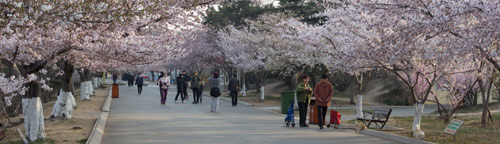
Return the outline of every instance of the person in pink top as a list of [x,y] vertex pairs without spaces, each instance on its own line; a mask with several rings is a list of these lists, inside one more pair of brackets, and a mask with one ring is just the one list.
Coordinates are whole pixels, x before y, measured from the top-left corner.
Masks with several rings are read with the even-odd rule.
[[161,101],[161,105],[165,105],[166,99],[167,99],[168,89],[170,85],[170,76],[165,74],[158,80],[158,83],[160,87]]

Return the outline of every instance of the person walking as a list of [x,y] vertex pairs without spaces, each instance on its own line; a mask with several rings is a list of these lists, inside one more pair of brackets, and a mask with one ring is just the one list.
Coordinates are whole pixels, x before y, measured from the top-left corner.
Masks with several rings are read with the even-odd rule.
[[169,76],[165,76],[165,73],[158,81],[158,83],[160,87],[161,101],[161,105],[165,105],[167,97],[168,91],[169,85],[170,87],[170,78]]
[[118,76],[119,75],[115,73],[112,75],[113,83],[116,84],[117,82]]
[[300,114],[299,121],[300,127],[309,127],[306,123],[307,107],[310,101],[311,97],[313,93],[313,90],[308,83],[309,83],[309,77],[306,75],[305,75],[301,77],[302,81],[302,82],[298,84],[297,88],[296,89],[296,95],[299,108],[299,116]]
[[233,76],[229,81],[228,88],[230,95],[232,99],[232,105],[233,107],[237,106],[237,102],[238,92],[240,89],[240,82],[237,78],[237,75],[235,74],[233,74]]
[[199,94],[198,92],[200,87],[201,82],[199,81],[201,81],[198,75],[198,73],[195,73],[191,81],[191,88],[193,92],[193,104],[197,104],[199,100],[200,95]]
[[331,101],[330,101],[333,95],[333,87],[331,83],[329,82],[327,74],[322,74],[320,82],[317,82],[314,88],[314,92],[316,100],[315,103],[317,107],[317,112],[319,128],[323,130],[323,126],[325,123],[325,118],[327,111],[327,107],[330,105]]
[[210,90],[210,95],[212,98],[211,108],[211,112],[218,112],[219,106],[219,97],[221,94],[219,86],[220,86],[219,77],[219,76],[218,72],[215,72],[212,77],[208,79],[208,82]]
[[134,86],[134,82],[136,77],[135,76],[134,74],[130,73],[128,78],[129,82],[129,86],[132,87]]
[[187,72],[183,70],[181,75],[183,80],[184,80],[183,91],[184,95],[184,99],[187,100],[188,98],[187,88],[190,80],[192,79],[185,73]]
[[185,82],[184,77],[182,75],[178,75],[180,76],[177,76],[175,82],[176,80],[177,88],[177,93],[175,99],[175,103],[178,103],[178,98],[180,94],[181,96],[182,103],[185,103],[184,98],[185,98],[184,93],[185,95],[184,90],[185,88],[184,87],[185,83],[184,85]]
[[142,73],[139,73],[135,81],[135,85],[137,85],[138,90],[138,94],[141,95],[143,83],[144,82],[143,78]]

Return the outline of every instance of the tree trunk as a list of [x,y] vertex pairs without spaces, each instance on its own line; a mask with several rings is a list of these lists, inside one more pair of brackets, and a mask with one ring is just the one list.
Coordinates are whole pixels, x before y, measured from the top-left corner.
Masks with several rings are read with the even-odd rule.
[[93,77],[91,72],[89,71],[91,70],[85,69],[85,72],[84,70],[87,79],[86,83],[87,83],[88,92],[89,96],[94,95],[94,91],[93,87],[92,82]]
[[255,87],[258,93],[261,93],[260,86],[261,88],[261,79],[259,78],[261,78],[258,73],[259,72],[253,72],[255,77],[255,86],[257,87]]
[[356,105],[356,114],[357,118],[362,118],[364,117],[362,105],[362,100],[363,96],[361,93],[357,95],[357,100],[358,98]]
[[43,109],[42,104],[40,99],[41,89],[41,85],[37,82],[39,81],[34,81],[27,84],[27,87],[29,87],[28,91],[22,100],[22,105],[24,118],[25,134],[27,138],[29,138],[30,141],[34,141],[39,139],[43,139],[47,136],[46,135],[44,131],[44,122]]
[[298,84],[298,80],[297,80],[299,76],[298,77],[299,71],[295,71],[292,75],[290,81],[291,81],[291,85],[290,90],[295,91],[296,88]]
[[354,97],[355,93],[355,89],[354,86],[352,86],[349,88],[350,92],[350,96],[349,103],[351,104],[355,104],[354,100],[355,96]]
[[265,92],[264,88],[265,90],[264,86],[261,86],[260,88],[261,94],[261,98],[259,99],[264,100],[265,98]]
[[488,84],[488,88],[487,92],[482,92],[483,106],[483,108],[481,120],[481,126],[482,128],[486,128],[487,126],[487,122],[489,111],[488,104],[489,106],[489,101],[491,93],[492,83],[493,85],[493,80],[491,80]]
[[73,109],[76,105],[76,103],[74,97],[72,93],[73,85],[73,80],[74,66],[70,63],[67,61],[65,61],[64,68],[64,73],[62,85],[62,88],[60,92],[57,100],[54,106],[53,110],[51,114],[51,117],[60,117],[70,119]]
[[242,88],[242,96],[246,96],[246,78],[245,71],[243,70],[240,76],[242,80],[241,82]]
[[424,105],[424,104],[420,102],[418,102],[414,104],[415,109],[414,110],[414,118],[412,130],[415,138],[416,137],[417,137],[418,132],[416,132],[417,130],[422,131],[420,128],[421,120],[423,115]]
[[[155,80],[155,75],[153,70],[151,70],[151,77],[150,79],[153,83]],[[175,76],[174,75],[174,77],[175,77]]]
[[82,68],[82,71],[79,71],[80,77],[80,86],[81,84],[80,91],[81,89],[80,93],[80,97],[82,101],[89,100],[90,100],[89,94],[88,90],[89,90],[87,86],[88,86],[87,83],[87,77],[85,73]]

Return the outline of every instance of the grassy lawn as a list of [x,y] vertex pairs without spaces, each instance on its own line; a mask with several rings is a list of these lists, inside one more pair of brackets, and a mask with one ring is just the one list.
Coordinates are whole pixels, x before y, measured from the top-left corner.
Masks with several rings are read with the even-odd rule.
[[[483,104],[479,104],[475,106],[469,106],[465,108],[459,109],[455,112],[458,113],[467,113],[482,112],[483,106]],[[488,105],[490,109],[491,110],[492,110],[496,109],[500,107],[500,103],[498,102],[492,102],[494,103],[489,103],[489,105]]]
[[[480,116],[460,116],[456,119],[464,120],[464,124],[458,131],[456,135],[456,141],[454,141],[453,136],[443,132],[447,124],[443,123],[443,121],[436,116],[424,116],[421,124],[421,128],[426,134],[425,140],[438,143],[464,143],[462,144],[471,143],[500,143],[500,139],[498,137],[500,133],[500,114],[494,114],[493,117],[494,122],[488,124],[488,128],[480,128],[481,125],[480,120]],[[412,127],[413,117],[394,117],[389,120],[387,125],[406,129],[402,131],[388,131],[388,132],[399,135],[410,137],[412,137],[411,132]]]

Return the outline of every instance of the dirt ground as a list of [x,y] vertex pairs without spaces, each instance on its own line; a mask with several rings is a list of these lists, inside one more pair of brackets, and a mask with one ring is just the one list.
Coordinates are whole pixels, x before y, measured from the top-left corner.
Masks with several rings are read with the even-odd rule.
[[[76,109],[73,110],[71,119],[67,120],[55,118],[56,119],[50,119],[50,115],[54,106],[54,102],[50,102],[43,105],[44,109],[45,125],[45,131],[47,138],[52,140],[58,144],[71,144],[85,142],[89,135],[95,123],[96,119],[100,116],[105,99],[108,93],[108,89],[95,89],[95,95],[90,97],[90,101],[81,101],[79,95],[74,97],[77,104]],[[6,143],[10,141],[18,141],[21,139],[18,134],[16,130],[18,128],[24,132],[24,123],[19,125],[11,128],[10,127],[6,133],[6,136],[0,143]]]

